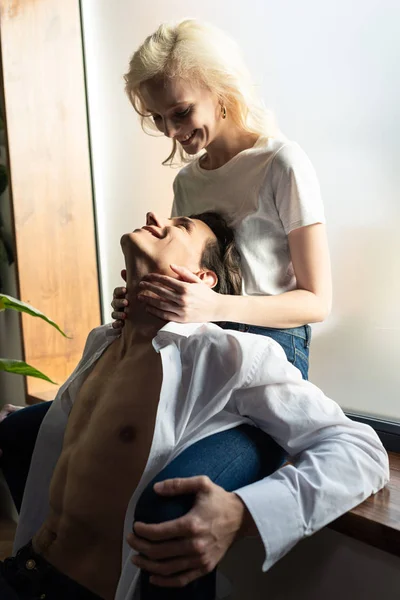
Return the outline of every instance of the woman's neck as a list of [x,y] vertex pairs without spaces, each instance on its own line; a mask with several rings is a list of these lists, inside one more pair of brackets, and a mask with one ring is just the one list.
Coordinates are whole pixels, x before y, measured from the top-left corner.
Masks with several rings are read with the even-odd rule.
[[229,131],[229,135],[220,135],[207,146],[206,153],[200,158],[200,164],[203,169],[212,170],[219,168],[228,162],[239,153],[245,150],[253,147],[259,138],[259,134],[248,132],[241,130],[234,129]]

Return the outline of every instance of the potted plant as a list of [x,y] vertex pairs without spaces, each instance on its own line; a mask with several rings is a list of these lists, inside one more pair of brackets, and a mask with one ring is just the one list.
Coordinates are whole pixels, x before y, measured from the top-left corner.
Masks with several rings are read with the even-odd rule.
[[[41,319],[45,321],[58,330],[64,337],[68,337],[60,328],[56,323],[47,317],[41,312],[30,305],[8,295],[0,293],[0,312],[9,309],[28,314]],[[49,377],[32,366],[23,361],[5,358],[0,358],[0,371],[35,377],[43,379],[51,383],[56,384]]]

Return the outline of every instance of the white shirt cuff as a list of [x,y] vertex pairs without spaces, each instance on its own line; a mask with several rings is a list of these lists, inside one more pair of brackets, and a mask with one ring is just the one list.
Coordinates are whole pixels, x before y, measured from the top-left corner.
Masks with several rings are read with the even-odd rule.
[[249,511],[257,527],[265,548],[266,557],[262,566],[262,571],[267,571],[295,545],[304,535],[304,530],[300,522],[297,501],[286,485],[271,476],[258,482],[239,489],[234,492],[242,499]]

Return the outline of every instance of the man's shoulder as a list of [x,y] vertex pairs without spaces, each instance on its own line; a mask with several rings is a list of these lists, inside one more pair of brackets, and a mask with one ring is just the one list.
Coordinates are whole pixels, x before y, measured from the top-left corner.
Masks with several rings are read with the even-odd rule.
[[101,325],[91,330],[88,335],[85,346],[83,354],[84,356],[89,353],[93,353],[102,346],[111,343],[120,333],[112,327],[112,324],[107,324],[105,325]]
[[192,332],[187,338],[186,343],[187,347],[194,346],[200,351],[205,352],[218,352],[219,356],[225,360],[227,358],[231,359],[235,357],[237,361],[240,357],[242,363],[245,359],[251,362],[258,355],[270,351],[278,354],[283,352],[282,348],[276,341],[269,337],[256,334],[228,329],[224,329],[213,323],[204,323]]

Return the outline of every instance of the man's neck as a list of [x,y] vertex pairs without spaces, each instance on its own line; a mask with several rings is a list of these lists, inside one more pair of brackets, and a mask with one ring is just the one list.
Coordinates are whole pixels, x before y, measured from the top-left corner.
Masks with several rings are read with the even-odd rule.
[[126,349],[136,345],[150,345],[153,339],[161,328],[165,325],[165,321],[150,314],[145,308],[145,303],[138,300],[137,296],[139,292],[138,282],[127,284],[127,297],[129,305],[127,317],[124,321],[124,325],[121,337],[123,344]]

